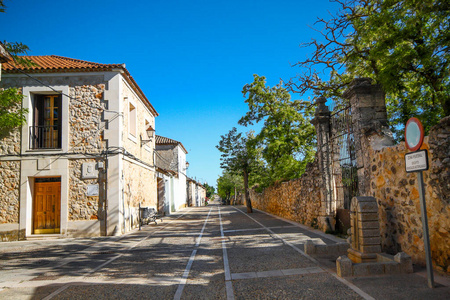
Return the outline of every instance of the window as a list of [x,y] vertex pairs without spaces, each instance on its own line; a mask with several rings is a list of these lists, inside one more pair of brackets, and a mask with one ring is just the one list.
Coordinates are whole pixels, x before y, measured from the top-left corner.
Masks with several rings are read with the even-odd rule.
[[131,103],[129,103],[129,134],[130,134],[134,137],[138,136],[137,135],[136,133],[137,129],[136,127],[137,123],[136,121],[137,117],[137,111],[135,106]]
[[61,95],[36,95],[33,107],[33,125],[29,127],[30,133],[30,149],[57,149],[61,148],[61,118],[60,120],[61,112]]

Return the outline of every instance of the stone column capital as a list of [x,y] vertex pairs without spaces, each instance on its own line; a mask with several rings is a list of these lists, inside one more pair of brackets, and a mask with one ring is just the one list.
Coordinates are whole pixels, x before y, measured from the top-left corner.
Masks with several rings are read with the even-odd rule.
[[315,113],[315,118],[311,120],[311,123],[315,126],[319,125],[320,124],[329,123],[331,113],[325,103],[326,103],[326,98],[322,96],[316,99],[315,103],[317,107]]

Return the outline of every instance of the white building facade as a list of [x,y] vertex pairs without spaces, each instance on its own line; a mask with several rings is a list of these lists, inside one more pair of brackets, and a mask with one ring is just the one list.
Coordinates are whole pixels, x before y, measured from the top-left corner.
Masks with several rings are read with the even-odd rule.
[[[156,137],[155,152],[156,156],[155,161],[157,168],[161,170],[160,176],[164,181],[166,194],[165,197],[165,206],[164,211],[167,213],[171,213],[179,210],[187,206],[186,200],[187,200],[186,182],[187,178],[186,173],[187,168],[186,157],[187,151],[181,142],[168,138],[157,135]],[[162,185],[162,180],[157,183]]]

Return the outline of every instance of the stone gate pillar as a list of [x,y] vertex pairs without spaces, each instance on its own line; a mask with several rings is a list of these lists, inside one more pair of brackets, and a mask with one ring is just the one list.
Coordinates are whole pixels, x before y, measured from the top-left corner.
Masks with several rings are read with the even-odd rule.
[[383,147],[394,145],[392,135],[388,127],[387,116],[385,101],[385,95],[380,85],[372,84],[372,79],[366,78],[359,78],[353,80],[348,89],[344,92],[343,96],[350,101],[351,108],[352,122],[355,145],[357,165],[358,185],[358,190],[360,195],[368,195],[369,189],[369,160],[367,151],[370,148],[377,150]]
[[374,197],[354,197],[351,206],[351,247],[348,251],[348,256],[354,263],[375,262],[377,261],[377,253],[381,253],[381,247],[380,228],[378,218],[378,208],[376,200]]
[[332,199],[333,193],[331,179],[332,170],[330,135],[331,134],[330,125],[330,116],[331,114],[328,108],[325,104],[327,100],[323,97],[316,98],[316,108],[315,117],[311,122],[315,126],[317,138],[317,148],[319,167],[320,172],[322,176],[321,201],[321,207],[319,225],[322,230],[328,229],[333,231],[335,222],[334,217],[334,211],[332,211]]

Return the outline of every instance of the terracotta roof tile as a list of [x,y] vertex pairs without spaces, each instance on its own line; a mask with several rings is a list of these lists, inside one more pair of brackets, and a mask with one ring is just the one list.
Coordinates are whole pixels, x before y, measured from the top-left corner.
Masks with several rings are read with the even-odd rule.
[[47,56],[21,56],[22,58],[27,59],[31,61],[37,65],[35,66],[27,66],[21,65],[11,61],[1,66],[5,72],[10,73],[16,73],[20,72],[19,70],[25,71],[64,70],[96,70],[101,69],[101,70],[117,68],[125,68],[125,64],[104,64],[91,62],[75,59],[60,56],[52,55]]
[[157,135],[156,134],[155,143],[157,145],[180,145],[185,152],[188,153],[187,151],[181,142],[165,137]]
[[54,55],[50,55],[48,56],[21,56],[22,58],[27,59],[36,64],[35,66],[26,66],[18,64],[12,61],[7,62],[2,64],[2,68],[5,74],[12,73],[37,73],[48,72],[52,73],[63,72],[87,72],[110,71],[116,69],[120,69],[124,71],[124,77],[133,89],[144,99],[145,99],[148,107],[154,116],[158,116],[158,114],[153,106],[147,98],[134,79],[125,67],[125,64],[103,64],[65,57]]

